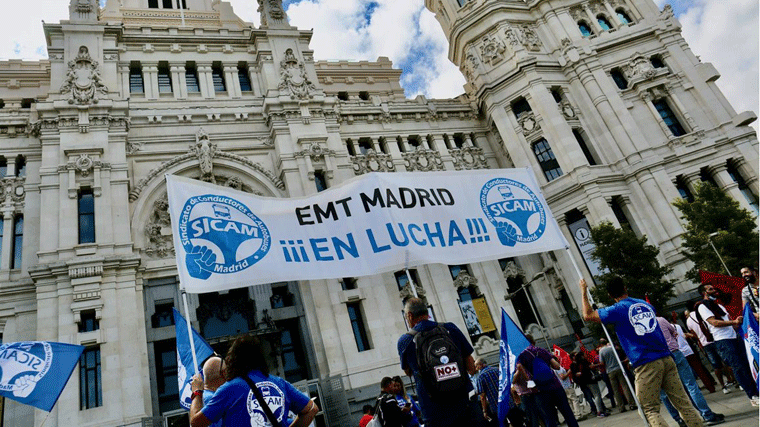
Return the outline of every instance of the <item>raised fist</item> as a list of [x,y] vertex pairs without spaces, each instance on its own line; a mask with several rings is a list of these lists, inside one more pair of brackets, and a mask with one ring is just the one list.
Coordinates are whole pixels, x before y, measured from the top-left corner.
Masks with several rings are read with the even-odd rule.
[[203,280],[208,279],[211,275],[216,259],[216,255],[210,249],[205,246],[194,246],[186,255],[186,265],[188,270],[188,274],[192,277]]
[[24,398],[28,397],[34,389],[36,385],[35,376],[33,375],[25,375],[14,380],[13,395],[17,397]]
[[497,222],[496,225],[497,230],[497,234],[501,243],[506,246],[514,246],[517,241],[517,229],[509,223],[505,222]]

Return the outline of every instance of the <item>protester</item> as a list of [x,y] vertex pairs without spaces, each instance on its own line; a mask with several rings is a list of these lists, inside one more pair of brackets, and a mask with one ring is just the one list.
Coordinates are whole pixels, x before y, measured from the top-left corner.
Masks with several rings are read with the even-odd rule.
[[[599,342],[603,344],[599,351],[600,361],[604,366],[610,381],[610,386],[620,407],[620,413],[626,412],[626,409],[625,402],[628,403],[628,409],[633,410],[637,409],[625,378],[625,374],[615,355],[615,350],[610,342],[609,344],[606,339],[602,338]],[[623,396],[626,398],[624,403]]]
[[[607,394],[603,396],[609,399],[611,408],[616,408],[616,401],[614,392],[613,392],[611,383],[604,364],[601,361],[599,353],[599,349],[604,345],[603,342],[606,343],[606,339],[602,338],[597,346],[593,361],[592,361],[591,365],[591,369],[599,373],[599,376],[604,383],[607,390]],[[605,412],[609,415],[609,411],[605,408]]]
[[570,378],[571,372],[566,370],[564,367],[560,366],[560,368],[554,370],[554,371],[563,387],[568,400],[572,407],[574,416],[575,416],[577,421],[582,421],[587,418],[583,410],[583,406],[581,398],[577,395],[573,384]]
[[[461,426],[470,424],[473,417],[470,410],[468,395],[473,388],[467,374],[474,374],[475,370],[472,345],[454,323],[438,323],[430,320],[426,304],[420,298],[410,298],[405,305],[405,314],[407,322],[412,330],[399,338],[398,349],[402,368],[409,376],[414,378],[425,427]],[[444,378],[438,378],[434,375],[436,367],[431,367],[432,360],[418,360],[417,342],[419,342],[423,354],[425,347],[434,339],[445,344],[447,356],[438,358],[434,362],[444,364],[450,373]],[[446,392],[439,391],[446,386],[453,389]]]
[[488,366],[484,359],[480,358],[475,361],[475,367],[479,374],[478,379],[478,385],[477,389],[480,393],[480,400],[484,417],[489,426],[499,426],[498,411],[499,381],[499,372],[498,368],[492,366]]
[[760,299],[758,295],[758,273],[756,268],[752,267],[745,267],[741,269],[742,277],[746,285],[742,290],[741,297],[742,295],[742,310],[749,303],[750,308],[756,319],[760,320]]
[[396,398],[396,388],[393,379],[389,377],[384,377],[381,381],[381,395],[377,398],[376,411],[378,415],[378,420],[383,427],[406,427],[411,420],[411,406],[410,402],[400,407]]
[[371,405],[364,405],[363,408],[363,415],[359,422],[359,427],[366,427],[369,422],[373,419],[374,415],[374,407]]
[[[511,423],[513,419],[520,419],[521,412],[524,417],[523,420],[528,426],[535,427],[540,427],[540,423],[539,419],[547,418],[538,401],[538,396],[539,390],[534,386],[529,388],[528,383],[531,377],[529,373],[525,373],[523,367],[518,365],[512,381],[512,388],[511,392],[515,403],[521,411],[519,413],[511,408],[508,414],[508,418]],[[519,371],[523,371],[523,375],[517,375]]]
[[717,291],[711,284],[701,284],[698,288],[698,292],[703,295],[703,299],[696,304],[697,319],[707,324],[708,331],[714,340],[718,352],[723,360],[732,368],[735,378],[750,399],[753,406],[760,405],[757,383],[752,379],[747,362],[744,346],[739,341],[734,327],[742,324],[743,317],[739,316],[732,321],[724,306],[717,302]]
[[[700,379],[707,390],[711,393],[715,393],[715,381],[710,373],[706,370],[698,356],[694,351],[691,343],[697,337],[687,329],[687,330],[682,329],[678,323],[672,322],[671,323],[676,328],[679,347],[679,349],[683,354],[693,371]],[[688,310],[684,314],[684,319],[688,318]]]
[[394,386],[394,391],[397,402],[400,408],[406,407],[408,403],[410,406],[412,418],[406,425],[406,427],[419,427],[420,423],[421,411],[419,406],[413,398],[407,394],[405,386],[400,376],[393,376]]
[[[686,324],[688,329],[697,337],[701,347],[712,367],[724,394],[730,394],[729,386],[734,380],[730,367],[725,364],[718,353],[717,348],[705,323],[698,321],[696,312],[687,312],[687,317]],[[723,379],[724,374],[726,377],[726,383]],[[709,340],[707,335],[710,336]]]
[[[683,385],[691,398],[693,404],[699,411],[708,426],[720,424],[724,422],[724,418],[723,414],[715,413],[711,410],[703,396],[689,365],[679,348],[677,337],[677,331],[673,325],[668,322],[665,318],[658,316],[656,318],[660,329],[664,336],[669,350],[670,350],[677,367],[678,374]],[[666,398],[661,391],[660,395],[661,399]]]
[[529,333],[526,337],[530,345],[518,355],[514,378],[522,379],[531,376],[527,383],[529,388],[536,388],[538,392],[537,397],[538,403],[544,415],[544,421],[547,427],[556,427],[558,424],[557,409],[567,422],[568,427],[577,427],[578,423],[570,407],[567,397],[561,384],[552,369],[560,369],[559,361],[548,351],[535,345],[535,341]]
[[[226,382],[222,370],[222,359],[218,356],[212,356],[203,364],[203,394],[202,398],[204,407],[206,406],[218,388]],[[210,425],[213,427],[222,427],[222,421],[220,420]]]
[[579,284],[582,297],[583,316],[585,320],[614,325],[621,344],[634,370],[636,395],[651,427],[666,427],[667,424],[660,414],[659,390],[663,389],[679,411],[689,427],[703,426],[703,422],[697,411],[693,407],[679,379],[677,368],[656,321],[653,307],[645,301],[629,297],[621,277],[613,276],[607,280],[607,293],[615,301],[613,305],[596,310],[592,309],[589,299],[588,286],[584,279],[580,279]]
[[220,386],[205,407],[201,399],[195,399],[202,395],[203,382],[199,374],[195,376],[191,384],[193,395],[190,411],[190,423],[192,427],[205,427],[221,419],[226,426],[256,425],[265,423],[268,417],[262,409],[257,398],[250,393],[253,387],[269,397],[269,406],[275,419],[277,427],[287,427],[289,410],[297,415],[290,427],[305,427],[309,425],[318,411],[317,405],[310,399],[286,381],[278,377],[270,375],[263,351],[257,339],[248,336],[235,339],[224,360],[224,374],[227,382]]
[[581,390],[592,411],[597,417],[602,418],[610,415],[606,410],[597,381],[591,368],[590,363],[585,357],[584,353],[577,353],[570,368],[573,381]]

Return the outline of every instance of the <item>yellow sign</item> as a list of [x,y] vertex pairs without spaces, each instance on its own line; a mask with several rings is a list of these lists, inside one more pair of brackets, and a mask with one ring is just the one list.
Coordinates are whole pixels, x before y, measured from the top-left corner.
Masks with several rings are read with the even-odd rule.
[[496,330],[496,328],[492,318],[488,307],[484,297],[479,297],[472,300],[472,303],[475,309],[479,323],[484,334]]

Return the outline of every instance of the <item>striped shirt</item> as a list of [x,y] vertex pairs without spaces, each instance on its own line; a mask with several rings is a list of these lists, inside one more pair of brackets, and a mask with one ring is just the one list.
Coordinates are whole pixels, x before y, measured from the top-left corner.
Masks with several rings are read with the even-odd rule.
[[478,390],[485,393],[491,414],[496,415],[498,414],[498,403],[499,381],[499,371],[496,367],[488,366],[481,370],[478,379]]

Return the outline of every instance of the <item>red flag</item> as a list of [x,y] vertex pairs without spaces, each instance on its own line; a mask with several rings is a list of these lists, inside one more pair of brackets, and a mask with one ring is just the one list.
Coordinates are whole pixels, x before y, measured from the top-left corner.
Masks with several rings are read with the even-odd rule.
[[734,319],[742,314],[742,306],[741,293],[742,289],[745,285],[743,279],[739,277],[728,276],[720,274],[699,270],[701,284],[710,284],[720,292],[719,302],[725,306],[731,318]]
[[645,301],[649,304],[651,305],[652,304],[649,298],[648,294],[649,293],[645,294]]
[[589,362],[591,364],[593,364],[597,363],[598,357],[598,353],[594,350],[588,350],[583,343],[578,335],[576,333],[576,338],[578,341],[580,345],[580,351]]
[[558,358],[560,365],[564,368],[569,371],[570,370],[570,366],[572,362],[569,354],[563,349],[554,344],[553,347],[553,354]]

